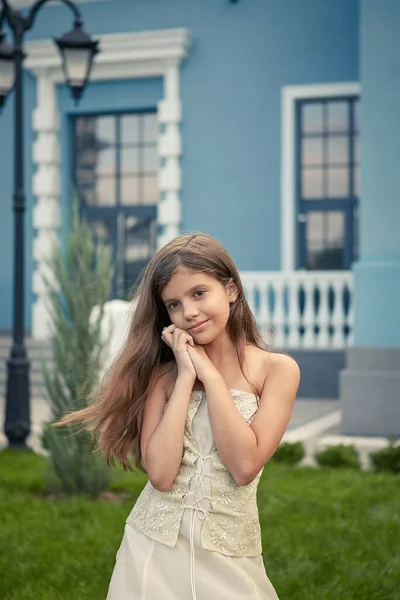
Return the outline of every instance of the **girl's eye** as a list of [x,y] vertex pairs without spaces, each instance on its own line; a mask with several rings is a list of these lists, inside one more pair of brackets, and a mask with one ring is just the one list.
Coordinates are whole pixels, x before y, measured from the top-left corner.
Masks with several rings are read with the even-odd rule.
[[200,297],[204,295],[205,293],[205,291],[203,290],[198,290],[195,292],[195,296]]
[[178,303],[179,302],[173,302],[169,304],[168,303],[167,308],[168,310],[172,310],[177,307]]

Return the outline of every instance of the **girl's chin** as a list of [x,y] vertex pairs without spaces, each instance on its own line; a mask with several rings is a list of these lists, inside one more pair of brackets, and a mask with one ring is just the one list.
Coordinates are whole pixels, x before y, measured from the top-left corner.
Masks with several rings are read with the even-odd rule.
[[213,336],[208,333],[208,334],[200,332],[196,334],[192,334],[193,339],[196,344],[201,345],[205,345],[211,343],[215,338],[215,336]]

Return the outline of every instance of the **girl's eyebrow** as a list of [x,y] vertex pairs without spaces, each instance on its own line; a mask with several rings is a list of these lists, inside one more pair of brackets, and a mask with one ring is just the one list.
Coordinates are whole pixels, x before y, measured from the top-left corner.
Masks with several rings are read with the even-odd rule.
[[[197,289],[200,287],[206,287],[206,284],[202,284],[200,283],[193,286],[193,287],[189,289],[187,293],[190,294],[196,289]],[[166,303],[172,302],[175,299],[173,298],[166,298],[168,299],[164,299],[163,302]]]

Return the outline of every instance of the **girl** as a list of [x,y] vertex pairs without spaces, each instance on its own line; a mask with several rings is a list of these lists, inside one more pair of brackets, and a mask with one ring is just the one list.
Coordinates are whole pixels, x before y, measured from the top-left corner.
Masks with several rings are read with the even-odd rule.
[[150,479],[128,517],[106,600],[272,600],[278,597],[263,567],[260,529],[256,500],[257,486],[264,466],[274,453],[288,425],[299,382],[299,367],[289,356],[267,353],[246,300],[237,269],[225,249],[213,238],[203,233],[178,237],[156,253],[145,268],[136,297],[136,306],[126,344],[110,371],[105,387],[95,403],[81,412],[68,414],[62,422],[84,421],[91,430],[98,433],[98,445],[112,464],[116,458],[129,470],[129,456],[133,450],[137,466],[145,469]]

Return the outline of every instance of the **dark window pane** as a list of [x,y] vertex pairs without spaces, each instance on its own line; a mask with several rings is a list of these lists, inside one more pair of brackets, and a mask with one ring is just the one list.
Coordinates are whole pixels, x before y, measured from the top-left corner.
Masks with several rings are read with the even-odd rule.
[[327,196],[331,198],[340,198],[347,197],[349,193],[349,172],[347,168],[329,168],[326,173],[327,177]]
[[96,179],[95,186],[95,206],[114,206],[116,203],[116,183],[115,178],[111,177],[100,177]]
[[347,132],[349,128],[349,105],[347,101],[333,101],[328,103],[328,112],[327,127],[329,132]]
[[129,174],[136,174],[140,171],[139,154],[140,151],[138,147],[121,147],[121,174],[125,176]]
[[87,187],[89,186],[93,187],[96,179],[95,173],[93,169],[81,167],[77,171],[76,175],[77,181],[78,186],[83,186]]
[[152,146],[143,148],[142,163],[142,171],[145,173],[157,173],[158,169],[158,154],[156,146]]
[[78,185],[78,187],[77,188],[80,200],[85,206],[94,206],[95,204],[94,186],[84,186]]
[[342,211],[331,211],[324,214],[326,219],[325,228],[325,242],[327,247],[338,247],[343,248],[344,234],[344,215]]
[[96,128],[96,137],[97,143],[101,146],[107,146],[115,144],[116,140],[115,136],[116,132],[115,121],[115,116],[102,116],[95,118]]
[[76,172],[76,184],[80,199],[86,205],[95,205],[95,179],[96,181],[94,170],[90,168],[79,168]]
[[156,244],[157,226],[156,219],[142,218],[138,218],[134,216],[130,216],[126,218],[124,264],[124,277],[126,290],[130,289],[137,279],[140,273],[148,261],[154,253],[156,249]]
[[111,248],[113,239],[112,235],[111,226],[111,220],[104,220],[100,219],[96,220],[90,219],[90,227],[94,236],[95,242],[100,243],[99,242]]
[[75,157],[76,163],[77,168],[82,168],[94,170],[98,160],[99,151],[93,146],[88,146],[84,148],[82,147],[76,147],[76,153]]
[[148,176],[142,176],[142,191],[141,204],[153,205],[158,203],[158,176],[156,175]]
[[95,171],[98,176],[115,176],[116,162],[116,150],[114,146],[113,148],[105,149],[97,153],[97,159],[95,165]]
[[307,265],[308,269],[343,269],[344,223],[344,216],[342,212],[338,211],[331,211],[329,212],[312,212],[308,213],[307,224]]
[[322,198],[323,194],[323,169],[316,169],[304,168],[302,171],[302,192],[301,194],[304,199]]
[[121,132],[121,140],[122,144],[137,144],[139,141],[139,120],[140,116],[136,114],[131,115],[125,115],[121,116],[120,122]]
[[349,142],[348,137],[342,136],[330,136],[327,140],[327,160],[328,164],[338,164],[346,167],[349,160]]
[[156,142],[158,138],[159,128],[157,114],[153,113],[151,114],[147,114],[143,116],[143,132],[144,142],[149,143]]
[[303,137],[302,142],[302,164],[308,166],[318,166],[322,165],[323,161],[323,138],[319,137],[311,138]]
[[96,145],[96,137],[95,133],[96,129],[96,123],[94,118],[86,117],[81,117],[76,120],[75,135],[75,160],[77,166],[87,166],[93,168],[97,160],[98,148]]
[[322,103],[309,103],[302,105],[302,129],[303,133],[323,133],[323,107]]
[[307,213],[307,245],[310,247],[315,247],[320,248],[323,244],[324,235],[323,220],[323,212],[311,211]]
[[121,178],[121,204],[125,206],[131,206],[138,205],[140,197],[139,193],[140,187],[139,189],[140,176],[125,176]]

